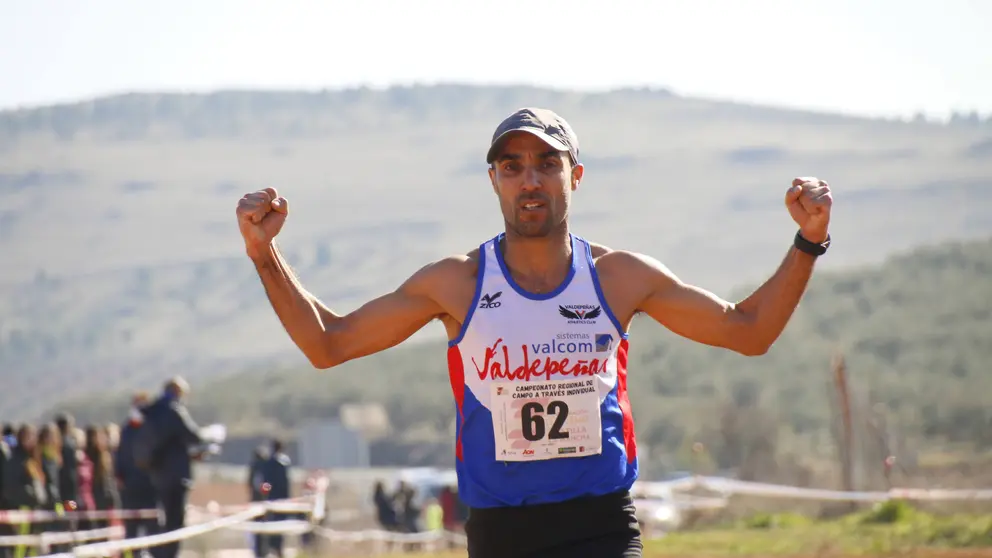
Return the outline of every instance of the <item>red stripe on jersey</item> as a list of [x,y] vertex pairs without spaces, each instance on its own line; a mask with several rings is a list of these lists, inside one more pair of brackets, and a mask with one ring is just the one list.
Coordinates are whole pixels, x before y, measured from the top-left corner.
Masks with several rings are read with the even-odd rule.
[[629,344],[627,339],[622,339],[617,352],[617,392],[618,404],[621,409],[624,443],[628,463],[633,463],[636,458],[637,452],[634,423],[627,388],[627,368]]
[[459,422],[458,436],[456,442],[456,456],[458,460],[462,460],[463,456],[461,438],[462,427],[464,423],[463,403],[464,403],[465,384],[464,369],[462,356],[457,345],[449,347],[447,354],[449,375],[450,382],[457,409]]

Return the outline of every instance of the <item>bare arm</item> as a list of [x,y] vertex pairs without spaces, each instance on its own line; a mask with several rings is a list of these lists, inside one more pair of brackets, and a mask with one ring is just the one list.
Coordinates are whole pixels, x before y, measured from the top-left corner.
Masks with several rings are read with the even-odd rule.
[[[641,258],[641,278],[650,288],[638,309],[645,312],[677,334],[705,344],[727,348],[746,355],[760,355],[765,353],[778,338],[791,317],[806,289],[816,258],[792,246],[776,273],[748,297],[736,304],[731,304],[702,289],[684,284],[661,264],[653,260]],[[794,178],[785,196],[785,205],[806,239],[819,244],[828,238],[828,228],[832,203],[832,195],[828,183],[812,177]]]
[[638,308],[675,333],[692,340],[709,345],[726,348],[745,355],[754,356],[764,354],[780,336],[804,293],[813,269],[815,258],[791,247],[785,259],[774,274],[748,297],[736,304],[728,302],[705,290],[682,282],[658,261],[638,255],[638,273],[649,285],[648,294]]
[[291,338],[316,368],[326,369],[354,359],[387,349],[403,341],[434,319],[442,315],[443,311],[430,295],[432,284],[451,264],[446,260],[429,265],[417,272],[395,291],[373,300],[347,315],[340,315],[325,306],[303,287],[273,243],[268,250],[252,258],[273,308]]

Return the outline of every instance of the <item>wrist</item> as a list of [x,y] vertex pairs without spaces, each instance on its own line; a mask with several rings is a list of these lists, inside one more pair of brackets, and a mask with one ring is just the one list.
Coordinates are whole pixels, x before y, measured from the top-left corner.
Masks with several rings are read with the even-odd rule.
[[260,245],[246,245],[246,252],[249,258],[256,264],[262,263],[272,258],[273,254],[273,242]]
[[799,233],[802,238],[814,244],[821,244],[827,241],[829,237],[829,233],[825,230],[821,231],[807,231],[800,229]]
[[818,243],[805,236],[806,234],[802,230],[798,230],[794,238],[794,247],[799,251],[803,253],[814,257],[818,257],[825,254],[830,245],[830,237],[828,233],[820,237],[814,236],[814,238],[822,238]]

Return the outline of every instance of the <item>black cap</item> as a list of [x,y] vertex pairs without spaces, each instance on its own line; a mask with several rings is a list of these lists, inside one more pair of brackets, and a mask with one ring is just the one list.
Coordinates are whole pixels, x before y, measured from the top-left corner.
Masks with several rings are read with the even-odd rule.
[[500,148],[502,139],[511,132],[520,131],[531,133],[558,151],[568,151],[573,165],[578,162],[579,143],[576,135],[568,123],[561,117],[551,110],[539,108],[523,108],[516,111],[501,122],[494,132],[489,150],[487,154],[487,163],[492,164],[496,157]]

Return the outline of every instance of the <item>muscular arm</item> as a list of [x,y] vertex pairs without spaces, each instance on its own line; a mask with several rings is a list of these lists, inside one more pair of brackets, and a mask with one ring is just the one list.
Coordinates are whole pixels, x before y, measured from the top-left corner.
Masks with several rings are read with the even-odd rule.
[[391,347],[406,339],[434,319],[442,315],[443,311],[430,295],[431,283],[445,270],[446,260],[427,266],[416,273],[395,291],[373,300],[348,315],[340,315],[325,306],[302,286],[274,244],[269,249],[253,260],[272,306],[290,337],[316,368],[326,369]]
[[789,252],[776,272],[747,298],[735,304],[728,302],[705,290],[684,283],[657,261],[643,256],[637,256],[637,275],[649,284],[648,293],[636,310],[644,312],[675,333],[692,340],[709,345],[726,348],[748,356],[763,355],[777,339],[787,324],[804,293],[814,266],[815,258],[791,247]]

